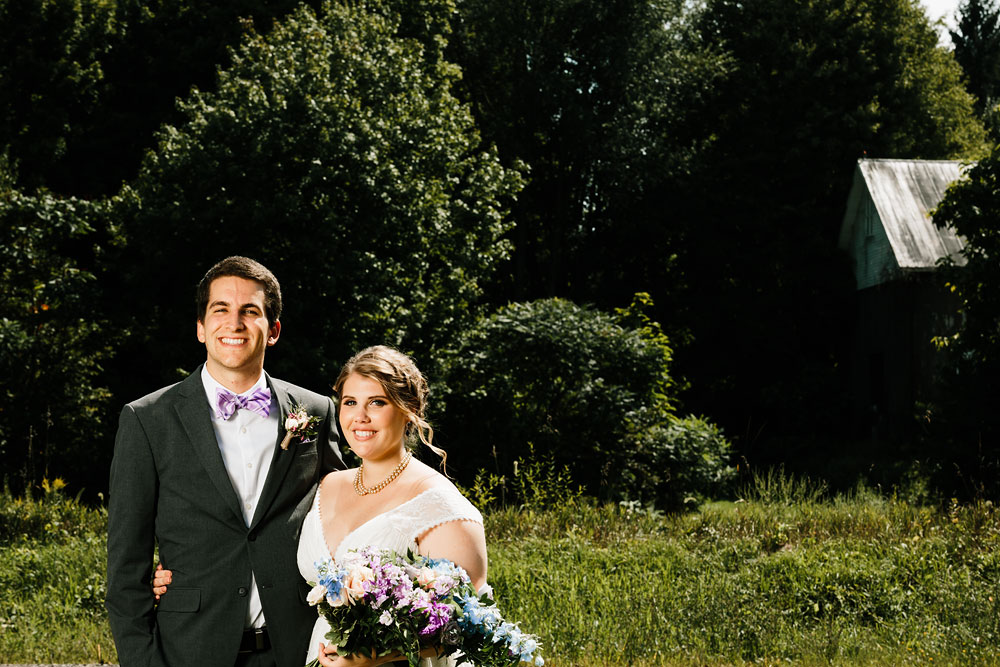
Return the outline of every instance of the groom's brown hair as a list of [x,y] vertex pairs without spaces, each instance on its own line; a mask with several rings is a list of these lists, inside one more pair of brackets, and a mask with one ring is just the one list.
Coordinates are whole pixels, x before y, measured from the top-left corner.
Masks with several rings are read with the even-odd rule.
[[196,295],[196,304],[198,309],[197,318],[199,322],[203,322],[208,303],[211,283],[219,277],[233,276],[259,282],[264,286],[265,301],[264,306],[267,319],[270,326],[279,320],[282,309],[282,299],[280,287],[278,281],[271,271],[255,260],[242,256],[230,256],[220,261],[208,270],[197,286]]

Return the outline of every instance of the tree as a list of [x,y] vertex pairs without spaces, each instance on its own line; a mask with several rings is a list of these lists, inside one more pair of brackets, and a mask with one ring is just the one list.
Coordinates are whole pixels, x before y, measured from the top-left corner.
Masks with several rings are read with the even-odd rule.
[[1000,149],[996,149],[970,169],[964,178],[950,188],[934,214],[935,223],[952,229],[966,241],[961,255],[965,262],[946,261],[941,273],[944,286],[956,294],[960,309],[952,315],[953,331],[938,341],[948,352],[949,364],[942,373],[938,403],[930,410],[931,419],[926,440],[930,455],[941,469],[939,483],[945,492],[970,496],[985,494],[993,498],[1000,496],[1000,421],[995,405],[1000,375],[1000,296],[995,288],[1000,277],[1000,216]]
[[444,355],[440,378],[433,387],[438,439],[450,454],[459,478],[468,481],[481,467],[510,476],[515,460],[532,455],[551,458],[555,466],[568,466],[573,479],[601,498],[637,500],[678,507],[686,495],[721,493],[733,470],[728,467],[729,445],[716,428],[702,420],[677,418],[673,402],[677,390],[670,371],[671,348],[661,329],[642,314],[649,297],[640,294],[638,300],[615,316],[557,298],[507,305],[463,334],[455,346]]
[[134,179],[144,152],[153,144],[155,131],[165,122],[178,122],[175,100],[187,94],[192,86],[211,87],[217,67],[228,63],[228,50],[237,44],[247,25],[266,33],[274,21],[296,7],[300,0],[224,0],[208,3],[181,0],[0,0],[0,23],[5,29],[0,38],[0,148],[9,144],[11,157],[19,163],[20,186],[25,192],[43,186],[62,195],[93,197],[115,194],[123,181]]
[[993,0],[966,0],[959,6],[957,30],[949,30],[954,47],[955,58],[963,69],[967,82],[967,88],[975,99],[976,110],[980,117],[986,116],[997,100],[1000,87],[1000,9]]
[[820,437],[844,425],[841,363],[852,320],[850,267],[835,245],[855,162],[860,156],[930,158],[974,156],[986,139],[951,53],[937,45],[936,33],[915,0],[762,0],[750,3],[733,0],[710,0],[699,24],[704,39],[727,52],[730,72],[714,90],[709,113],[715,137],[701,154],[683,207],[689,216],[678,255],[679,269],[687,279],[685,289],[668,300],[657,297],[661,322],[672,312],[688,321],[694,342],[679,351],[676,370],[693,383],[686,402],[693,411],[710,413],[731,433],[739,434],[742,451],[755,460],[781,458],[791,453],[775,446],[779,436]]
[[722,62],[690,29],[684,2],[677,0],[469,0],[461,3],[448,53],[463,70],[461,90],[473,108],[487,142],[495,142],[506,165],[522,161],[530,167],[530,180],[513,211],[518,224],[509,234],[515,248],[511,268],[489,295],[497,303],[558,295],[612,307],[638,290],[651,290],[671,274],[668,243],[678,175],[687,172],[701,142],[712,131],[698,120],[706,93],[723,70]]
[[[196,91],[180,105],[185,123],[161,130],[158,148],[147,156],[138,179],[123,196],[120,208],[134,263],[128,269],[128,284],[136,288],[136,298],[158,309],[136,325],[147,334],[141,344],[154,361],[144,382],[153,387],[199,361],[193,337],[182,323],[194,321],[190,285],[197,281],[191,270],[203,270],[227,254],[245,254],[260,260],[275,272],[287,292],[283,342],[269,354],[269,368],[278,373],[293,369],[297,381],[316,387],[329,386],[341,364],[353,351],[373,343],[390,343],[421,354],[441,344],[473,318],[481,288],[510,250],[500,237],[507,228],[504,203],[518,190],[518,173],[502,168],[493,152],[482,147],[468,110],[449,93],[457,71],[449,64],[428,59],[417,40],[398,37],[398,17],[370,12],[364,3],[327,4],[319,15],[302,6],[265,36],[250,32],[232,56],[232,66],[220,72],[216,91]],[[178,258],[183,258],[183,274],[177,275]]]
[[[28,191],[51,183],[65,166],[69,147],[84,136],[87,129],[100,115],[104,75],[102,63],[115,40],[118,29],[115,0],[0,0],[0,75],[0,153],[6,152],[16,166],[22,189]],[[94,155],[88,155],[88,163],[93,170]]]
[[79,482],[106,478],[107,462],[101,442],[107,442],[104,413],[110,393],[103,381],[102,369],[125,333],[110,324],[98,305],[104,300],[96,278],[103,273],[105,258],[119,243],[115,228],[108,222],[108,206],[72,199],[58,199],[48,195],[29,197],[7,188],[0,196],[0,367],[0,452],[10,481],[17,491],[40,481],[43,476],[71,475]]

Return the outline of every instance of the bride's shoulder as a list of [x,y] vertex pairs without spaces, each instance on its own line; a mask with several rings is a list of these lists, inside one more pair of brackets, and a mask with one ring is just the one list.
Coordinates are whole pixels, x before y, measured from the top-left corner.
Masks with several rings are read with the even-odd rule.
[[450,479],[435,470],[428,468],[426,473],[417,484],[417,493],[425,502],[444,508],[450,508],[453,512],[461,509],[463,513],[469,513],[475,515],[474,507]]
[[458,489],[449,479],[439,472],[420,461],[418,475],[413,483],[417,493],[422,493],[433,490],[458,493]]
[[337,488],[344,485],[350,484],[353,479],[356,472],[356,469],[338,470],[332,471],[324,476],[321,481],[321,486],[324,490]]

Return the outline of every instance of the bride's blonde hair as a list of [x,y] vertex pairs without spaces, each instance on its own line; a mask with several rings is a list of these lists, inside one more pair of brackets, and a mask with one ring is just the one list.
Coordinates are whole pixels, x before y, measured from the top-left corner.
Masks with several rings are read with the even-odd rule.
[[418,439],[442,459],[442,467],[446,465],[447,454],[444,450],[432,444],[434,430],[424,417],[429,389],[427,381],[410,357],[388,346],[378,345],[363,349],[352,357],[343,367],[333,387],[334,393],[340,398],[344,384],[349,376],[355,373],[378,382],[392,404],[403,412],[407,419],[405,434],[408,445],[413,446]]

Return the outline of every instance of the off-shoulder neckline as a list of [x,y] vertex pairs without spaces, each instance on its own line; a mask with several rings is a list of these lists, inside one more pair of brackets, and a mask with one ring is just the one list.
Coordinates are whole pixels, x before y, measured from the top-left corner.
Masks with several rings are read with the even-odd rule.
[[386,515],[397,511],[407,505],[412,503],[422,496],[435,491],[443,491],[447,488],[443,485],[433,486],[418,493],[409,499],[398,504],[389,509],[378,514],[363,522],[343,536],[337,545],[335,549],[331,550],[325,533],[320,506],[320,496],[322,485],[321,483],[317,489],[316,498],[316,505],[317,517],[319,521],[320,533],[323,543],[328,555],[331,559],[336,560],[336,554],[340,547],[345,541],[363,528],[377,519]]

